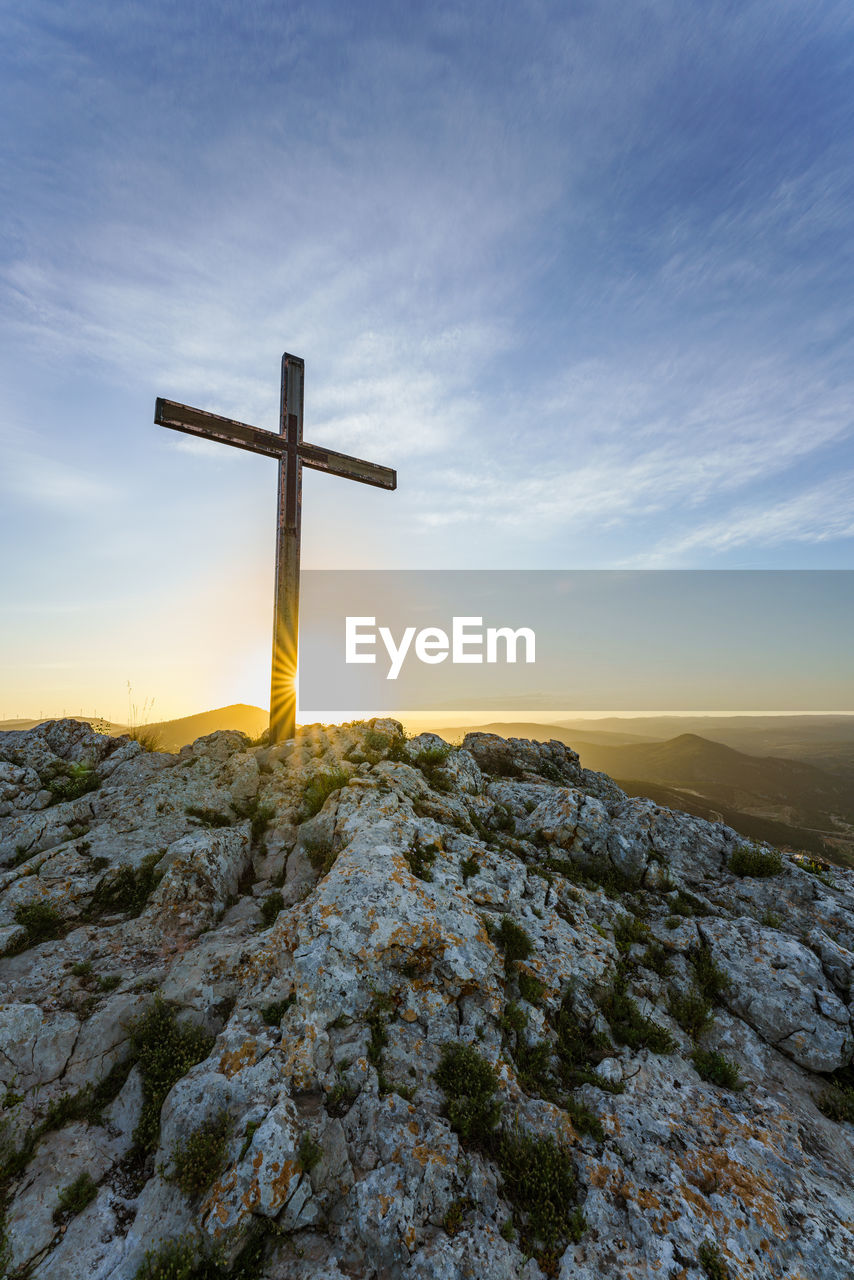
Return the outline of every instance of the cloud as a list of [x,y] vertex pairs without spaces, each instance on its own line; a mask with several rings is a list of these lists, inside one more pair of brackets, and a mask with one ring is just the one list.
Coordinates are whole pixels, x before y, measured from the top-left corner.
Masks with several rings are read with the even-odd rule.
[[724,552],[739,548],[766,548],[797,544],[818,544],[854,537],[854,512],[851,501],[854,469],[847,473],[759,509],[746,506],[735,507],[716,519],[705,523],[654,548],[643,557],[645,567],[668,564],[698,550]]
[[[850,386],[829,387],[820,370],[788,369],[778,360],[723,362],[714,349],[635,370],[619,370],[600,361],[584,363],[543,389],[541,401],[526,401],[529,413],[541,426],[530,446],[527,432],[511,447],[489,450],[479,459],[470,443],[462,466],[437,468],[422,491],[418,517],[423,527],[434,528],[446,523],[512,527],[532,541],[566,529],[631,529],[634,540],[641,521],[701,521],[697,535],[683,550],[718,549],[701,531],[715,526],[707,512],[750,490],[754,512],[776,507],[778,496],[769,486],[800,487],[810,466],[826,466],[827,455],[853,446]],[[828,510],[827,536],[848,536],[845,524],[831,518]],[[508,409],[511,421],[524,420],[522,400]],[[814,518],[821,521],[820,504]]]
[[6,426],[0,432],[0,444],[4,464],[0,472],[0,491],[33,505],[58,509],[77,510],[117,497],[114,487],[78,467],[53,456],[44,434],[21,427]]
[[[164,9],[102,24],[103,5],[68,17],[42,0],[30,25],[28,65],[56,87],[55,99],[29,98],[34,116],[23,121],[32,154],[22,160],[1,318],[9,341],[48,352],[55,366],[92,369],[104,383],[161,394],[275,430],[278,414],[278,362],[283,346],[307,357],[305,438],[405,469],[415,531],[465,525],[473,555],[505,524],[531,542],[582,529],[617,532],[632,556],[640,539],[659,556],[664,525],[711,530],[734,499],[769,513],[804,490],[813,467],[839,466],[851,443],[847,285],[832,247],[846,232],[848,143],[842,135],[805,148],[808,126],[788,103],[785,78],[802,57],[797,7],[750,3],[736,14],[718,4],[691,15],[663,0],[628,11],[620,6],[556,17],[530,2],[512,23],[495,22],[489,6],[438,6],[403,24],[292,5],[287,23],[270,4],[230,33]],[[43,474],[45,501],[75,503],[100,483],[69,464],[55,463],[46,437],[12,468],[28,493]],[[810,24],[811,55],[829,68],[831,43],[851,22],[824,14]],[[48,141],[62,108],[81,103],[61,146]],[[163,56],[149,67],[136,60],[127,33]],[[812,87],[820,122],[831,119],[833,103]],[[217,456],[216,447],[181,439],[174,448]],[[105,146],[97,120],[110,119],[120,144]],[[206,56],[198,65],[186,52],[202,37]],[[222,94],[218,71],[241,67]],[[187,62],[180,98],[171,76]],[[62,198],[45,198],[48,179]]]

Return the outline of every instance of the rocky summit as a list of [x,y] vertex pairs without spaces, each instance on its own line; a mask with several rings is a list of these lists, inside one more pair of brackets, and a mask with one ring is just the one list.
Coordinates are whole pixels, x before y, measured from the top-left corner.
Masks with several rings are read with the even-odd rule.
[[429,734],[408,740],[394,720],[307,729],[283,746],[256,746],[240,732],[217,732],[171,755],[64,720],[0,735],[0,1172],[2,1273],[17,1280],[339,1280],[346,1278],[633,1280],[849,1280],[854,1272],[854,1085],[851,986],[854,967],[854,872],[747,842],[734,831],[624,794],[607,776],[584,770],[567,746],[471,734],[456,748]]

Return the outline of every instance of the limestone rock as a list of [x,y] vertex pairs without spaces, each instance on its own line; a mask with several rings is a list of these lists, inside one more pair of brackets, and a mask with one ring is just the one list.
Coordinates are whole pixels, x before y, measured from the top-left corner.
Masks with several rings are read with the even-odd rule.
[[[584,770],[565,745],[469,734],[460,750],[424,734],[406,745],[394,720],[307,729],[292,742],[254,749],[242,733],[214,733],[173,756],[66,721],[0,737],[0,1124],[8,1150],[19,1150],[5,1189],[11,1263],[39,1280],[135,1280],[147,1251],[177,1239],[233,1262],[262,1223],[267,1241],[257,1280],[341,1280],[345,1277],[534,1280],[544,1272],[570,1280],[702,1280],[701,1245],[716,1242],[731,1274],[762,1280],[850,1280],[854,1241],[854,1126],[822,1101],[831,1076],[844,1086],[854,1050],[850,1006],[854,976],[854,872],[833,869],[819,879],[784,854],[781,873],[763,881],[732,875],[728,860],[741,839],[729,828],[626,796],[610,778]],[[562,1218],[549,1251],[527,1230],[546,1193],[499,1161],[500,1143],[463,1140],[435,1074],[449,1047],[463,1045],[493,1071],[504,1140],[562,1142],[574,1219]],[[173,1181],[176,1151],[225,1113],[229,1125],[209,1159],[207,1188],[191,1199]],[[173,1030],[140,1056],[130,1027],[158,996],[174,1011]],[[97,773],[98,788],[57,803],[46,782],[80,764]],[[78,1213],[54,1216],[61,1189],[88,1172],[96,1194]],[[131,1146],[157,1077],[155,1150],[144,1157]],[[710,958],[730,981],[707,1011],[696,987],[714,987]],[[205,1029],[197,1062],[185,1056],[189,1025]],[[306,801],[322,780],[329,793],[314,817]]]
[[828,984],[817,956],[802,944],[776,930],[760,926],[747,916],[733,921],[703,920],[699,924],[700,935],[731,980],[724,997],[730,1009],[748,1022],[766,1040],[802,1066],[814,1071],[829,1072],[850,1062],[854,1051],[854,1041],[848,1009]]

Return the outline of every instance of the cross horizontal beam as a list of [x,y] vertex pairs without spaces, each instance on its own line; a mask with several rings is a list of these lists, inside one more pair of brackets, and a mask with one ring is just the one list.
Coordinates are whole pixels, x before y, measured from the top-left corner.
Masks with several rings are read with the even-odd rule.
[[[279,459],[287,452],[288,444],[285,436],[162,398],[157,397],[154,423],[205,439],[227,444],[258,454]],[[296,448],[301,462],[309,468],[388,490],[396,490],[396,470],[301,441]]]
[[155,423],[202,438],[235,446],[245,450],[278,459],[287,451],[287,443],[285,437],[272,432],[158,397],[155,410]]
[[309,468],[388,490],[395,490],[397,483],[396,470],[303,442],[298,445],[298,454],[303,464]]

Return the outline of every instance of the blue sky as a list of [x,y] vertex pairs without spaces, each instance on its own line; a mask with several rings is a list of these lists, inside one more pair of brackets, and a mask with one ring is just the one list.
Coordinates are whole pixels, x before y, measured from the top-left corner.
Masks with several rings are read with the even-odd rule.
[[272,462],[172,435],[151,423],[156,394],[275,427],[279,355],[286,348],[307,359],[306,438],[398,467],[400,489],[392,495],[310,473],[305,480],[303,564],[320,568],[854,568],[854,299],[851,232],[854,219],[854,11],[848,3],[636,2],[478,4],[66,3],[11,0],[2,16],[2,288],[0,292],[0,523],[2,527],[0,716],[81,706],[121,715],[126,684],[170,715],[229,700],[263,701],[270,631],[275,472]]

